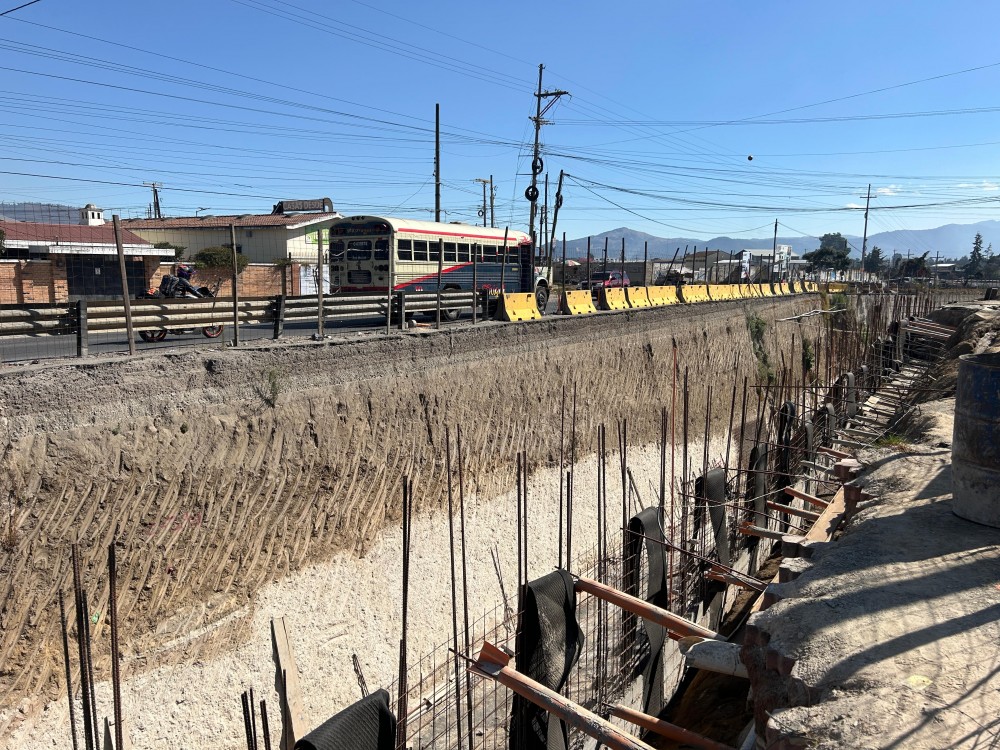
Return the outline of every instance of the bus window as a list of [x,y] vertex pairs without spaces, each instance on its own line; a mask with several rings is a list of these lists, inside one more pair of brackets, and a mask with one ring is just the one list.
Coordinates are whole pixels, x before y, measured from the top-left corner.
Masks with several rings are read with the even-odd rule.
[[373,243],[369,240],[352,240],[348,242],[347,253],[347,261],[359,261],[370,260],[372,256],[371,248]]
[[456,258],[457,250],[456,243],[452,242],[444,242],[444,262],[448,263],[449,262],[453,263],[457,261],[457,256]]
[[411,240],[404,240],[400,239],[398,242],[398,247],[397,254],[398,260],[405,261],[413,260],[412,244]]
[[428,261],[428,251],[427,242],[422,240],[415,240],[413,243],[413,261]]
[[471,258],[470,253],[470,245],[466,243],[459,243],[457,247],[457,262],[470,262]]
[[389,243],[388,239],[377,239],[375,243],[374,260],[389,260]]
[[429,260],[433,262],[437,262],[440,260],[441,250],[441,243],[432,241],[429,245]]
[[345,245],[342,240],[335,240],[330,243],[330,260],[341,260],[344,256]]
[[496,262],[497,246],[485,245],[482,248],[482,261],[489,263]]

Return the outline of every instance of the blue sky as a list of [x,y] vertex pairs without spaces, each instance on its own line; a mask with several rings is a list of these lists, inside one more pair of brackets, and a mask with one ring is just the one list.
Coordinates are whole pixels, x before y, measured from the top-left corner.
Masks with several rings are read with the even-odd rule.
[[408,3],[367,0],[320,3],[313,0],[176,0],[170,3],[40,1],[0,18],[0,201],[93,202],[125,216],[144,216],[151,195],[142,182],[163,182],[161,200],[165,214],[265,212],[279,199],[329,196],[342,213],[376,213],[433,218],[433,107],[441,104],[443,204],[447,220],[477,222],[483,189],[474,179],[494,177],[498,225],[525,228],[537,65],[545,63],[544,88],[570,91],[552,109],[541,140],[553,194],[560,169],[567,173],[559,229],[573,238],[625,226],[661,236],[767,236],[776,218],[782,235],[862,234],[862,197],[870,181],[874,194],[869,233],[1000,218],[1000,52],[1000,4],[978,2],[694,3]]

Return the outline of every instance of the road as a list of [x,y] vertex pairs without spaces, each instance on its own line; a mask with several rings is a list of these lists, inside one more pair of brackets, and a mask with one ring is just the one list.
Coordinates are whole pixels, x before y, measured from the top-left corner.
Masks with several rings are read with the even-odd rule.
[[[76,338],[72,335],[38,335],[0,337],[0,364],[32,363],[43,360],[66,357],[76,358]],[[205,338],[199,330],[178,335],[170,334],[161,342],[144,343],[136,334],[137,351],[165,350],[186,347],[215,348],[230,346],[232,338],[232,326],[226,326],[221,336],[214,339]],[[374,332],[385,327],[385,318],[381,316],[327,319],[325,329],[328,334],[335,335],[356,332]],[[88,345],[90,355],[128,353],[128,343],[125,333],[90,334]],[[316,320],[285,322],[282,339],[308,338],[317,332]],[[273,339],[273,324],[257,324],[240,326],[240,342],[267,340]],[[471,313],[466,313],[455,323],[442,322],[442,326],[471,323]],[[557,301],[550,299],[546,311],[547,315],[556,313]],[[418,318],[419,322],[433,322],[431,318]]]

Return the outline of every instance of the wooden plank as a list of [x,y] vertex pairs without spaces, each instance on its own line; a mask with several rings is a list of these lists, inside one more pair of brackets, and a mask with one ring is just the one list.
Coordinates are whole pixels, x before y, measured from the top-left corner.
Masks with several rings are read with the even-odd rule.
[[279,692],[279,699],[282,710],[282,747],[286,750],[292,750],[297,740],[308,732],[303,708],[297,667],[288,637],[286,621],[281,617],[271,619],[272,634]]

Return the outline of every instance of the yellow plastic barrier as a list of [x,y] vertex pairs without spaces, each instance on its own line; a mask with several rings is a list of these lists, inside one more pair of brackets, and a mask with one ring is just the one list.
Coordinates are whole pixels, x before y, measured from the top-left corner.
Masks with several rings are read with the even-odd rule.
[[652,303],[648,295],[647,287],[627,287],[626,291],[628,303],[632,308],[651,307]]
[[759,285],[761,296],[765,298],[774,296],[774,292],[769,282],[761,282]]
[[685,285],[680,288],[681,296],[684,302],[689,304],[694,303],[711,301],[710,299],[707,285]]
[[722,301],[730,299],[730,293],[727,285],[716,284],[708,286],[708,292],[711,300],[716,301]]
[[623,288],[602,288],[600,292],[600,308],[603,310],[624,310],[629,309],[629,304]]
[[537,306],[534,293],[504,293],[498,311],[498,319],[510,322],[516,322],[541,319],[541,314]]
[[846,293],[848,289],[848,285],[845,283],[835,282],[831,282],[827,284],[827,291],[830,293]]
[[788,286],[785,282],[781,282],[775,285],[777,295],[788,295],[791,293]]
[[589,314],[597,311],[594,305],[592,296],[590,290],[580,290],[578,291],[568,291],[563,294],[560,300],[560,313],[570,315]]
[[653,306],[658,306],[676,304],[680,302],[677,292],[677,287],[673,286],[649,286],[646,291]]
[[753,285],[749,284],[740,284],[738,288],[739,288],[739,292],[742,299],[751,299],[757,296]]

